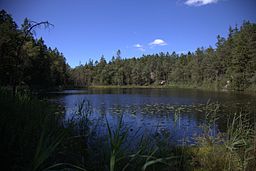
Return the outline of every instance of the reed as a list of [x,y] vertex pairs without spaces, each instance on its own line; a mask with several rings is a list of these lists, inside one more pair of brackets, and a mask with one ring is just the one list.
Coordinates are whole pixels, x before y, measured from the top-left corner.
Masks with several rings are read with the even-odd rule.
[[193,150],[193,156],[194,167],[198,170],[229,170],[227,171],[239,170],[246,171],[256,167],[256,145],[255,141],[256,137],[255,121],[253,121],[247,113],[240,112],[238,115],[237,113],[227,116],[228,118],[226,132],[221,133],[219,132],[215,133],[216,122],[219,118],[217,112],[219,106],[215,106],[215,109],[208,113],[206,113],[206,121],[203,126],[203,135],[197,137],[198,142],[197,146]]
[[[97,127],[96,121],[89,120],[92,112],[92,107],[89,101],[83,100],[75,105],[74,116],[64,122],[64,116],[56,106],[25,93],[19,93],[14,97],[6,90],[0,89],[0,103],[1,111],[0,115],[1,149],[1,156],[3,167],[9,170],[30,170],[34,171],[41,170],[106,170],[114,171],[119,170],[142,170],[144,171],[165,170],[239,170],[246,171],[256,167],[256,130],[255,117],[253,121],[246,109],[232,115],[221,114],[220,104],[209,102],[201,107],[200,111],[205,114],[205,120],[201,126],[202,134],[195,136],[196,144],[190,145],[186,141],[181,145],[177,145],[170,143],[170,135],[160,131],[157,135],[146,134],[142,135],[137,134],[140,130],[128,131],[132,129],[124,123],[124,116],[121,110],[118,113],[118,120],[117,124],[110,123],[107,116],[102,117],[106,124],[105,128],[107,133],[106,137],[99,137],[94,132]],[[225,132],[220,132],[218,129],[217,121],[224,118],[228,119]],[[174,123],[178,123],[182,116],[181,113],[182,108],[178,107],[174,109]],[[134,138],[138,141],[131,142]]]
[[1,143],[0,147],[1,149],[1,157],[2,167],[11,170],[33,170],[31,171],[43,170],[47,168],[53,168],[57,163],[59,168],[65,164],[58,164],[56,159],[60,151],[60,147],[67,135],[67,131],[63,126],[61,121],[63,117],[60,113],[56,105],[50,104],[44,100],[40,100],[27,93],[17,93],[14,97],[8,90],[0,89],[0,105],[1,111],[0,115],[1,119],[0,121]]

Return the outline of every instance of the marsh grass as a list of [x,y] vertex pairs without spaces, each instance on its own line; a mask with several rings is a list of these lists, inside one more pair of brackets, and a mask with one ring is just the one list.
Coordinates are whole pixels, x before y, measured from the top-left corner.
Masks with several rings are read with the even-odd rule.
[[190,160],[184,155],[186,151],[185,147],[176,147],[169,144],[169,136],[165,132],[161,132],[162,135],[158,136],[144,135],[140,137],[140,141],[137,141],[135,145],[133,143],[133,149],[127,141],[136,137],[136,132],[132,137],[129,133],[129,127],[126,126],[123,121],[123,115],[120,115],[117,126],[116,128],[111,128],[110,124],[106,118],[107,127],[108,131],[109,145],[110,150],[109,159],[109,171],[120,170],[124,171],[127,170],[152,170],[152,171],[169,169],[176,170],[184,170],[188,165],[184,164]]
[[[94,133],[97,127],[97,122],[89,119],[92,112],[92,104],[87,100],[83,100],[77,103],[74,108],[72,117],[65,121],[64,116],[56,106],[45,101],[39,100],[28,94],[24,94],[18,93],[14,98],[7,90],[0,90],[0,104],[1,110],[0,119],[1,145],[1,153],[2,167],[12,170],[99,170],[119,171],[138,170],[148,171],[171,170],[177,171],[188,170],[236,170],[249,171],[256,168],[256,130],[255,117],[252,121],[251,114],[245,109],[233,115],[225,115],[221,114],[221,105],[218,103],[213,103],[209,101],[195,110],[205,114],[205,119],[201,126],[202,134],[195,136],[196,144],[190,145],[185,138],[183,143],[179,145],[170,142],[170,133],[163,131],[157,132],[157,134],[139,134],[140,130],[128,131],[134,129],[125,124],[121,108],[116,111],[117,117],[117,124],[110,123],[107,116],[103,114],[103,120],[106,124],[106,136],[100,136]],[[179,124],[184,106],[179,107],[169,107],[174,113],[174,123]],[[218,131],[218,120],[226,118],[227,122],[225,132]]]
[[0,91],[0,103],[1,111],[0,115],[1,119],[0,121],[1,143],[0,147],[1,149],[1,158],[2,168],[9,170],[30,170],[34,171],[41,170],[48,170],[57,168],[73,168],[78,167],[69,163],[63,163],[59,161],[58,157],[61,150],[62,143],[63,143],[67,136],[67,131],[63,126],[62,121],[63,117],[57,105],[51,104],[43,100],[40,100],[27,93],[17,93],[15,97],[8,90],[2,89]]
[[[107,133],[106,138],[95,137],[90,133],[87,134],[88,140],[93,140],[93,145],[84,145],[85,152],[83,157],[84,163],[84,167],[90,170],[108,170],[112,171],[121,170],[146,170],[150,171],[167,170],[242,170],[249,170],[255,167],[255,126],[247,114],[243,113],[232,115],[228,115],[226,132],[219,132],[217,123],[219,119],[223,119],[221,112],[221,105],[218,103],[213,103],[209,101],[205,104],[200,106],[196,110],[206,115],[203,124],[200,126],[202,130],[202,134],[195,136],[196,144],[192,145],[185,139],[181,145],[175,145],[175,143],[170,143],[170,135],[164,131],[151,135],[137,135],[135,132],[134,136],[128,131],[130,127],[124,123],[122,110],[118,109],[116,112],[118,119],[117,124],[110,123],[105,114],[105,118]],[[183,108],[176,107],[174,111],[174,123],[178,124],[181,117],[181,111]],[[129,143],[133,138],[136,139],[136,144]],[[88,106],[89,103],[82,101],[81,104]],[[78,109],[85,108],[89,108],[76,105]],[[91,123],[89,121],[85,123]]]
[[226,170],[231,171],[236,170],[240,170],[244,171],[249,170],[254,170],[256,167],[256,145],[255,141],[256,137],[255,121],[252,121],[251,115],[247,113],[240,112],[239,114],[229,115],[227,122],[226,132],[221,133],[216,131],[216,122],[219,118],[218,113],[219,105],[208,107],[213,104],[207,104],[208,112],[206,112],[206,122],[202,125],[203,133],[201,136],[196,137],[197,141],[197,146],[192,149],[193,153],[193,157],[192,164],[197,170]]
[[[16,97],[12,97],[11,93],[4,90],[0,90],[1,96],[0,95],[1,117],[0,126],[1,132],[1,157],[8,168],[12,168],[9,170],[16,170],[14,169],[22,170],[25,168],[30,168],[30,161],[33,157],[35,153],[41,135],[41,131],[44,126],[44,122],[46,113],[51,109],[46,109],[45,103],[37,101],[28,95],[17,94]],[[39,165],[42,165],[41,161]]]
[[113,171],[114,171],[116,166],[116,164],[118,160],[118,156],[120,152],[121,148],[121,146],[124,142],[127,137],[128,131],[128,129],[125,129],[123,132],[122,129],[123,115],[121,115],[121,119],[120,117],[119,122],[117,128],[116,127],[115,131],[112,131],[108,121],[106,117],[106,121],[108,130],[109,140],[111,152],[110,155],[110,165],[109,163],[110,169],[108,170]]

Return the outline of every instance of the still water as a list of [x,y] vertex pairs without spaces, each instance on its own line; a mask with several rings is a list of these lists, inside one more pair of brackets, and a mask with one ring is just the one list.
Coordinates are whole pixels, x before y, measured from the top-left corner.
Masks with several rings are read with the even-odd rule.
[[202,133],[201,126],[205,121],[205,113],[204,109],[205,105],[209,101],[220,105],[222,110],[218,111],[221,117],[216,123],[213,132],[223,131],[225,129],[226,121],[225,121],[228,115],[243,110],[247,110],[251,115],[255,115],[256,97],[253,95],[230,92],[220,92],[173,88],[171,89],[134,89],[123,89],[97,89],[75,90],[67,90],[57,93],[52,93],[51,100],[57,102],[65,107],[65,120],[69,120],[74,116],[79,105],[83,100],[86,101],[86,110],[89,114],[88,117],[91,123],[90,127],[97,136],[103,136],[108,134],[106,121],[108,121],[111,129],[115,129],[121,116],[123,116],[123,125],[127,130],[131,140],[137,141],[141,137],[146,135],[153,136],[168,137],[168,141],[175,144],[180,144],[184,142],[191,144],[194,143],[194,138],[197,135]]

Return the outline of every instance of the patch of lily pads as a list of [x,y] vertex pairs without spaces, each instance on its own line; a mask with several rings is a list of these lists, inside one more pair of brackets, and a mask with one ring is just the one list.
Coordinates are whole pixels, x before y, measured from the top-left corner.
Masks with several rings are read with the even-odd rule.
[[119,106],[121,105],[115,106],[115,105],[108,109],[110,113],[115,114],[122,114],[127,113],[132,115],[136,115],[138,113],[145,115],[166,115],[173,114],[192,113],[205,113],[211,111],[216,110],[220,111],[221,107],[218,103],[196,104],[187,105],[185,104],[181,105],[171,104],[159,104],[155,103],[157,104],[151,104],[135,105]]

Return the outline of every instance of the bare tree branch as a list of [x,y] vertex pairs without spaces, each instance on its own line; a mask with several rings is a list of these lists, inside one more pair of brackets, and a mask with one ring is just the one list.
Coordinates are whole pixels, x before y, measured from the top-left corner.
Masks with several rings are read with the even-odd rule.
[[31,34],[32,29],[36,27],[38,27],[42,25],[46,28],[52,26],[53,27],[55,26],[47,21],[39,22],[31,21],[29,22],[33,25],[31,26],[30,26],[28,30],[25,32],[25,36],[24,39],[26,39],[26,37],[27,37],[30,32]]

